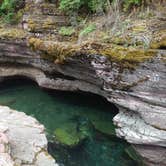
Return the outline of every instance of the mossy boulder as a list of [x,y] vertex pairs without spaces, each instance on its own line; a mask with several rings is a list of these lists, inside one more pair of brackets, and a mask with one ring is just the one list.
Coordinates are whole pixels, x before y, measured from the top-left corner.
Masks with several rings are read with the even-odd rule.
[[0,26],[0,39],[4,39],[7,40],[7,39],[12,40],[25,39],[27,35],[26,31],[23,30],[16,27],[15,29],[15,27],[9,28],[4,26]]
[[112,46],[100,49],[98,52],[100,54],[106,56],[113,62],[115,62],[121,65],[122,68],[135,69],[139,64],[151,59],[156,55],[157,55],[157,52],[154,50],[148,49],[144,49],[132,47],[127,47],[115,45],[112,45]]
[[59,142],[61,144],[65,146],[71,147],[71,148],[76,146],[82,143],[82,142],[86,137],[87,139],[87,135],[82,132],[79,131],[77,127],[77,124],[75,123],[65,123],[67,124],[63,124],[60,128],[57,128],[54,132],[55,140]]
[[94,121],[92,123],[95,129],[100,132],[110,136],[116,136],[115,129],[115,127],[112,122],[109,123],[108,121],[98,120]]
[[112,121],[114,114],[112,117],[108,117],[106,112],[102,112],[94,113],[93,111],[91,112],[87,112],[85,116],[84,112],[75,118],[75,120],[79,125],[79,130],[83,132],[87,135],[89,136],[93,133],[94,129],[99,132],[111,136],[115,136],[115,127]]

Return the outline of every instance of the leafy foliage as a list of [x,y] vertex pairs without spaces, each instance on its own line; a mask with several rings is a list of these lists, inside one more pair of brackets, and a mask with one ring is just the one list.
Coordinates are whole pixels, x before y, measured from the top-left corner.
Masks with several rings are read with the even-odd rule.
[[81,8],[85,8],[89,11],[92,12],[96,12],[98,10],[104,9],[105,5],[107,1],[108,0],[102,0],[104,1],[98,0],[60,0],[60,9],[67,12],[72,12],[76,11],[75,12],[81,9]]
[[88,0],[88,5],[89,9],[93,12],[101,11],[105,9],[107,2],[107,0],[101,0],[103,1],[99,0],[90,0],[89,2]]
[[66,12],[78,12],[81,8],[85,8],[89,11],[92,12],[96,12],[105,10],[107,6],[113,2],[116,2],[122,4],[123,8],[126,12],[128,10],[133,6],[137,6],[141,5],[141,4],[143,0],[124,0],[121,2],[117,0],[60,0],[60,9]]
[[18,10],[21,6],[22,5],[24,4],[24,0],[3,0],[2,4],[0,4],[0,16],[4,16],[3,17],[5,21],[5,22],[12,23],[16,22],[19,18],[21,15],[21,13],[20,12],[16,12],[16,10]]
[[60,9],[64,11],[69,12],[71,11],[72,12],[76,10],[76,11],[80,9],[78,8],[82,7],[80,6],[84,4],[83,3],[81,0],[60,0]]
[[142,0],[124,0],[124,4],[123,8],[124,6],[124,11],[126,11],[132,6],[137,6],[141,4]]

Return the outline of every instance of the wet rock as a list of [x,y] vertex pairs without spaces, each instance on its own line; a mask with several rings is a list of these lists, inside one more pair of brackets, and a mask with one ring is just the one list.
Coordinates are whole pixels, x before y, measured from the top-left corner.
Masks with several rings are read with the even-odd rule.
[[150,166],[165,166],[166,164],[166,149],[162,147],[154,146],[147,146],[139,145],[135,145],[134,147],[136,151],[140,154],[141,154],[142,158],[143,158],[145,163]]

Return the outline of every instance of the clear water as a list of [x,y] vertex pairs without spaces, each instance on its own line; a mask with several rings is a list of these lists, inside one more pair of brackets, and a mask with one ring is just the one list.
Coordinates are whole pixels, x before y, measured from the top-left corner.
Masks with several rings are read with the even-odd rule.
[[[45,126],[47,135],[49,142],[49,146],[48,151],[54,156],[56,160],[60,165],[69,166],[129,166],[138,165],[137,161],[130,158],[130,154],[125,152],[130,149],[127,143],[119,139],[114,136],[114,127],[112,121],[113,116],[117,113],[117,109],[109,103],[103,99],[99,97],[92,95],[81,94],[75,93],[57,92],[57,91],[52,92],[40,89],[40,88],[31,82],[26,80],[9,80],[0,84],[0,105],[6,105],[10,107],[19,111],[22,111],[36,118]],[[64,127],[68,129],[72,132],[71,123],[75,125],[83,124],[84,134],[86,130],[88,136],[76,146],[72,147],[66,146],[57,142],[54,133],[56,129]]]

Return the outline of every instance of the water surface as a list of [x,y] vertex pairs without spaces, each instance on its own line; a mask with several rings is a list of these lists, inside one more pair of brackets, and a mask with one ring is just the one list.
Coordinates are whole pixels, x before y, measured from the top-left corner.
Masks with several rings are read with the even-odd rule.
[[[133,160],[128,152],[131,150],[130,145],[114,136],[114,127],[112,122],[112,118],[117,114],[117,108],[106,101],[100,97],[88,94],[60,92],[54,91],[48,91],[40,89],[39,87],[30,81],[19,79],[5,81],[0,84],[0,105],[6,105],[16,110],[25,112],[25,113],[34,117],[41,123],[45,126],[47,135],[49,142],[49,146],[48,151],[54,156],[56,160],[60,165],[69,166],[129,166],[138,165],[138,162]],[[63,144],[58,141],[55,136],[55,132],[58,129],[66,129],[72,133],[73,131],[73,125],[87,137],[76,146],[70,147]]]

